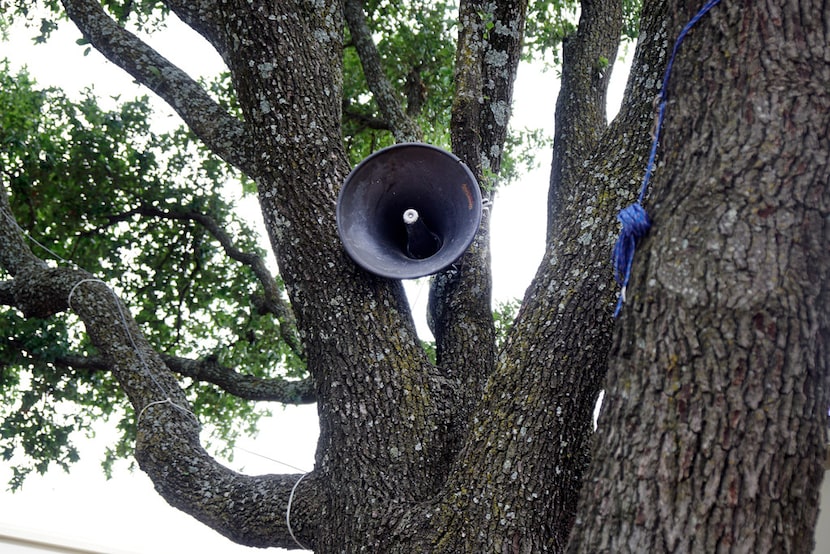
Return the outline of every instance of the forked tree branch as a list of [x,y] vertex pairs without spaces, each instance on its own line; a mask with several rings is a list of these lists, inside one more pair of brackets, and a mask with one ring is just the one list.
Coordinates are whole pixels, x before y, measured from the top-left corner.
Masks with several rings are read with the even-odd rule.
[[162,0],[163,4],[176,14],[181,20],[207,40],[219,53],[224,59],[227,51],[226,28],[222,25],[221,14],[221,4],[216,0]]
[[219,106],[196,81],[133,34],[118,25],[103,9],[100,3],[94,0],[62,0],[67,14],[78,27],[86,39],[107,58],[157,94],[177,112],[197,136],[218,156],[250,176],[258,175],[256,152],[252,138],[242,122],[232,116]]
[[[489,507],[497,503],[523,515],[521,523],[505,518],[500,523],[501,536],[510,536],[514,524],[526,551],[561,551],[567,538],[586,466],[593,411],[606,365],[612,326],[610,314],[613,290],[608,259],[615,225],[614,206],[634,170],[627,158],[630,154],[616,142],[624,140],[621,133],[597,134],[595,120],[588,116],[592,127],[590,134],[599,159],[582,158],[596,163],[596,178],[589,172],[562,211],[561,234],[551,241],[494,370],[475,409],[473,421],[484,423],[472,425],[446,486],[457,495],[447,495],[446,521],[434,522],[445,535],[477,532],[467,522],[487,526]],[[590,29],[605,29],[611,38],[619,38],[621,25],[621,1],[605,2],[602,10],[585,1],[580,26],[585,35],[585,51],[613,60],[617,46],[605,47],[609,40]],[[522,429],[529,421],[545,432],[544,438],[524,436]],[[535,460],[531,472],[515,464],[515,460]],[[509,467],[509,471],[481,472],[482,464],[492,468]],[[583,119],[562,119],[560,124],[570,128]],[[617,177],[612,183],[601,177],[609,175]],[[584,235],[587,231],[594,235],[589,243]],[[539,529],[539,534],[523,532],[529,529]],[[574,51],[565,63],[574,63]]]
[[421,131],[411,118],[406,114],[398,97],[391,84],[385,75],[377,48],[372,38],[370,29],[367,25],[362,0],[345,0],[344,9],[344,14],[368,84],[370,89],[383,117],[391,128],[397,142],[416,141],[421,138]]
[[[295,543],[284,521],[289,496],[300,475],[247,476],[232,471],[218,463],[201,446],[199,438],[200,425],[191,411],[184,393],[158,353],[150,346],[126,308],[110,287],[85,271],[69,268],[50,268],[32,253],[11,214],[5,189],[0,191],[0,265],[14,277],[3,284],[3,295],[27,317],[44,317],[71,308],[83,323],[92,343],[99,352],[136,411],[137,426],[136,457],[140,466],[152,479],[158,492],[173,506],[181,509],[236,542],[257,547],[280,546],[292,547]],[[302,483],[302,491],[291,510],[295,531],[313,534],[321,497],[314,475],[309,475]]]

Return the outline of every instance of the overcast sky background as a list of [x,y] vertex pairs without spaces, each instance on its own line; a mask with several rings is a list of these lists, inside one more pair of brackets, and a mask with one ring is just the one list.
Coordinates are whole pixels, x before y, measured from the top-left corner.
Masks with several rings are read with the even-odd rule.
[[[59,470],[28,478],[21,492],[13,494],[4,489],[12,473],[6,466],[0,466],[0,529],[24,530],[65,543],[90,547],[114,554],[162,554],[175,551],[232,554],[264,551],[238,546],[185,514],[167,505],[141,471],[129,472],[125,462],[116,467],[113,480],[106,480],[100,467],[105,448],[116,434],[112,426],[100,425],[96,439],[77,438],[82,457],[68,475]],[[547,185],[551,155],[549,148],[538,153],[539,167],[499,192],[493,209],[492,244],[495,301],[503,301],[522,297],[533,276],[544,250]],[[105,106],[110,95],[120,95],[122,101],[151,92],[92,49],[87,56],[82,55],[86,47],[75,44],[81,33],[66,20],[46,45],[32,45],[35,29],[15,28],[10,42],[0,45],[0,58],[9,58],[13,71],[25,66],[41,86],[57,86],[72,94],[92,85]],[[275,414],[260,425],[258,437],[240,440],[233,461],[226,464],[233,469],[251,474],[297,472],[284,464],[311,471],[317,435],[316,406],[293,407],[272,407]],[[512,125],[516,128],[544,128],[552,138],[553,108],[559,90],[556,73],[525,64],[520,67],[515,89]],[[194,77],[212,75],[222,66],[219,57],[192,31],[181,23],[149,40],[159,51]],[[427,296],[426,279],[406,283],[420,330],[425,328],[424,313]],[[612,104],[619,104],[628,68],[615,67],[610,98]],[[162,102],[156,102],[160,125],[178,126],[178,118]],[[280,549],[268,549],[264,552],[284,552]]]

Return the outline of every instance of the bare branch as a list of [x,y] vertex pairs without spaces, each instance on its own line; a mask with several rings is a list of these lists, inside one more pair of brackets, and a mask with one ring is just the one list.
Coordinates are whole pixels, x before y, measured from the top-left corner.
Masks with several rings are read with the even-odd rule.
[[392,128],[387,120],[373,117],[365,115],[354,109],[344,102],[343,113],[345,117],[358,123],[362,128],[366,128],[378,130],[387,130],[391,132]]
[[99,2],[92,0],[62,0],[67,14],[79,28],[86,39],[106,57],[156,93],[178,113],[191,129],[216,155],[251,176],[258,174],[256,157],[252,139],[244,124],[230,115],[215,102],[197,82],[137,37],[120,26],[106,14]]
[[179,374],[216,385],[225,391],[235,396],[246,400],[259,401],[272,401],[287,404],[305,404],[315,402],[315,396],[313,382],[308,378],[296,381],[291,381],[281,378],[261,378],[239,373],[232,368],[219,364],[215,359],[211,358],[200,359],[196,360],[185,358],[162,355],[162,359],[169,368]]
[[371,32],[366,22],[363,4],[360,0],[345,0],[344,7],[344,14],[367,81],[374,98],[383,116],[388,121],[397,142],[416,141],[420,139],[421,131],[403,109],[398,97],[384,73],[379,53],[372,39]]

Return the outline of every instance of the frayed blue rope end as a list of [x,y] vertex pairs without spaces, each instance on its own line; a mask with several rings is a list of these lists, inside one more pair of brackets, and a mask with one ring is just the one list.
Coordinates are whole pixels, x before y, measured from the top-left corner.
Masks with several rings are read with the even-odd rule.
[[636,247],[642,237],[646,235],[651,227],[651,223],[647,213],[639,201],[619,211],[617,218],[622,224],[621,231],[612,253],[612,260],[614,271],[614,276],[621,289],[614,315],[615,319],[619,314],[625,301],[625,294],[629,279]]

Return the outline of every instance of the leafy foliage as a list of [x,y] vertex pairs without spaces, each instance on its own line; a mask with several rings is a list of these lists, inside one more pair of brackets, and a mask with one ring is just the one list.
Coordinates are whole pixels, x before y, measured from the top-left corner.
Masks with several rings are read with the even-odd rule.
[[642,0],[623,0],[623,30],[622,32],[624,40],[633,41],[639,36],[639,28],[640,16],[642,8]]
[[[423,141],[449,149],[449,134],[455,49],[454,39],[455,29],[452,3],[441,0],[419,0],[412,2],[392,1],[371,1],[366,3],[367,22],[375,37],[386,75],[405,104],[407,114],[418,122],[424,134]],[[372,152],[394,142],[391,132],[385,127],[364,78],[360,61],[347,35],[344,55],[344,138],[353,162],[357,162]]]
[[[386,77],[394,87],[405,106],[407,114],[415,120],[423,132],[423,141],[448,149],[451,145],[449,132],[452,101],[454,90],[455,38],[457,28],[455,3],[442,0],[422,0],[411,2],[396,0],[374,0],[366,2],[367,21],[376,39]],[[358,56],[347,35],[344,57],[344,139],[353,163],[357,163],[376,150],[394,144],[394,138],[383,120],[366,82]],[[542,135],[538,129],[512,129],[506,145],[500,175],[486,175],[489,186],[509,183],[517,178],[521,170],[531,168],[535,163],[535,158],[531,153],[548,147],[551,139]],[[555,13],[543,6],[551,2],[538,2],[537,9],[544,11],[550,26],[537,28],[537,33],[548,33],[555,18],[560,26],[573,25],[563,19],[571,16],[576,2],[569,3],[571,11],[567,13],[564,7]]]
[[[525,36],[525,57],[532,59],[552,60],[552,66],[557,67],[562,64],[560,47],[563,41],[576,31],[579,16],[580,4],[579,0],[531,0],[529,5]],[[639,30],[639,23],[642,0],[623,0],[623,22],[622,39],[630,41],[636,40]]]
[[[35,2],[24,0],[0,0],[0,32],[6,32],[15,22],[22,21],[26,26],[36,28],[38,33],[33,39],[35,43],[44,43],[57,28],[60,22],[65,19],[60,0],[42,0]],[[119,24],[143,31],[153,31],[164,27],[165,20],[169,14],[169,9],[163,2],[152,0],[103,0],[102,5]]]
[[515,297],[514,299],[498,303],[493,313],[494,322],[496,333],[496,345],[499,350],[505,343],[509,333],[521,306],[521,300]]
[[525,34],[526,56],[539,56],[544,57],[550,53],[556,66],[561,65],[561,58],[559,48],[564,39],[576,31],[576,27],[579,4],[578,0],[532,0],[529,6]]
[[121,396],[117,393],[112,397],[102,397],[105,388],[96,389],[88,379],[78,379],[74,373],[53,365],[60,353],[57,344],[67,341],[65,326],[56,321],[27,321],[12,312],[4,312],[0,317],[5,339],[0,350],[0,361],[2,369],[0,376],[0,395],[3,419],[0,429],[0,459],[10,461],[17,450],[27,457],[23,463],[13,466],[13,475],[10,486],[14,489],[19,487],[28,473],[33,470],[43,473],[52,462],[65,469],[78,458],[78,453],[68,439],[74,430],[88,430],[91,419],[84,419],[79,412],[66,409],[68,402],[89,404],[97,415],[110,412],[114,402]]
[[[109,283],[127,301],[144,332],[162,353],[180,356],[214,356],[242,371],[262,377],[304,375],[304,364],[279,337],[279,324],[271,314],[261,314],[250,299],[261,289],[251,270],[229,259],[213,236],[189,215],[198,214],[212,218],[233,235],[237,249],[265,256],[247,222],[233,212],[227,190],[242,179],[236,172],[210,154],[183,128],[160,134],[151,131],[152,113],[145,98],[124,102],[108,111],[88,92],[76,103],[55,89],[40,90],[24,71],[12,76],[4,63],[0,69],[0,179],[10,192],[10,203],[20,225],[30,236],[63,260],[69,260]],[[117,413],[124,417],[122,443],[112,450],[113,457],[128,454],[133,432],[132,411],[105,369],[69,361],[96,356],[72,316],[63,314],[44,321],[22,319],[13,309],[0,311],[0,336],[8,337],[0,345],[0,393],[3,397],[0,455],[8,459],[18,450],[32,462],[17,467],[13,486],[17,486],[28,471],[44,471],[51,459],[64,467],[78,456],[70,442],[71,432],[88,429],[89,421]],[[202,383],[192,382],[186,387],[195,413],[223,439],[232,440],[243,421],[248,425],[265,411]]]

